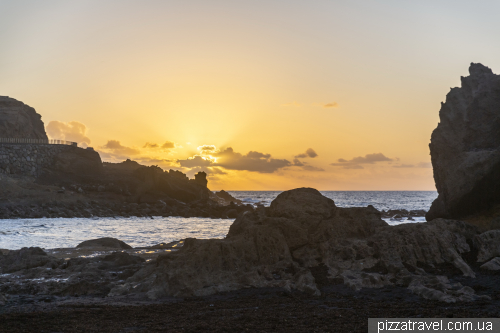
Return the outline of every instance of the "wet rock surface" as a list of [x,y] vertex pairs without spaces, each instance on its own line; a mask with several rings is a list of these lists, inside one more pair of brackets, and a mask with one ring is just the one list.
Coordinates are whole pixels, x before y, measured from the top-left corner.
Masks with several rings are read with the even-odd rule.
[[[385,287],[378,289],[366,289],[355,291],[343,285],[336,285],[322,288],[320,297],[313,297],[300,292],[287,292],[277,288],[246,289],[204,297],[194,297],[179,299],[165,298],[152,301],[136,295],[100,298],[57,296],[50,297],[34,296],[11,296],[7,302],[8,306],[0,309],[0,331],[5,332],[40,331],[55,332],[153,332],[157,331],[180,332],[194,332],[205,331],[222,332],[247,331],[270,332],[367,332],[367,318],[490,318],[500,316],[500,303],[499,299],[452,304],[423,299],[411,293],[408,289],[401,287]],[[494,276],[497,286],[500,285],[498,277]]]
[[[446,102],[441,104],[440,117],[440,122],[432,134],[430,146],[430,150],[436,186],[439,195],[432,205],[426,216],[427,220],[431,220],[435,218],[462,218],[489,210],[500,202],[500,130],[500,75],[495,75],[490,68],[478,63],[471,63],[469,70],[470,76],[461,78],[461,87],[451,89],[446,98]],[[494,217],[499,216],[500,210]],[[492,227],[485,225],[487,229]]]
[[[477,254],[484,250],[474,238],[481,235],[477,228],[462,221],[438,219],[429,223],[407,224],[392,227],[382,220],[378,211],[370,206],[366,208],[338,208],[331,199],[324,197],[317,190],[304,188],[283,192],[268,208],[246,213],[238,217],[223,240],[208,240],[186,239],[185,244],[179,251],[162,255],[154,262],[149,263],[123,284],[115,287],[109,295],[124,295],[130,293],[145,293],[152,299],[168,296],[180,297],[203,296],[245,288],[279,287],[289,291],[296,290],[319,297],[322,285],[343,284],[355,290],[394,286],[405,287],[421,297],[450,303],[477,300],[490,297],[479,295],[458,282],[450,283],[447,276],[462,276],[474,278],[478,272]],[[289,214],[289,209],[294,208],[294,214]]]
[[[128,249],[117,239],[101,239],[88,242],[92,247],[46,250],[34,248],[0,252],[0,329],[5,332],[26,329],[23,323],[27,321],[41,330],[58,328],[68,332],[98,329],[102,331],[144,331],[161,330],[180,331],[252,329],[276,331],[309,331],[313,326],[319,331],[353,332],[366,330],[366,317],[494,317],[500,315],[500,271],[488,268],[498,266],[496,251],[496,232],[482,232],[476,227],[462,221],[438,219],[431,222],[388,226],[373,207],[355,208],[340,208],[314,189],[296,189],[279,196],[270,207],[241,213],[231,227],[226,238],[206,240],[188,239],[179,242],[163,243],[146,248]],[[114,326],[101,326],[110,315],[113,319]],[[288,215],[286,207],[303,207]]]

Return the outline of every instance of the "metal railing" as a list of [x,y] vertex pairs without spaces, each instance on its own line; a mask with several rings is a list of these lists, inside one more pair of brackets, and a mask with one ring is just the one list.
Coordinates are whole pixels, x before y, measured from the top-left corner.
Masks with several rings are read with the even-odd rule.
[[0,138],[0,143],[4,143],[25,144],[51,144],[66,145],[77,146],[77,142],[74,142],[62,140],[35,139],[19,138]]

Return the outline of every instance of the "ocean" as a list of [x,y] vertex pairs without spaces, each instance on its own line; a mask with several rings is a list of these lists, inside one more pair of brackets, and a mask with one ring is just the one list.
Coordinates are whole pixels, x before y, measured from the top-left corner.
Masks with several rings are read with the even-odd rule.
[[[103,237],[113,237],[121,240],[134,247],[142,247],[189,238],[224,238],[235,219],[220,219],[198,218],[166,217],[143,218],[133,217],[128,218],[118,217],[116,218],[53,218],[31,219],[10,219],[0,220],[0,248],[7,249],[17,249],[35,246],[47,249],[74,247],[83,241]],[[415,210],[428,210],[432,202],[437,196],[437,192],[433,191],[326,191],[321,193],[327,197],[333,199],[338,207],[364,207],[371,205],[380,210],[398,209]],[[268,206],[281,191],[227,191],[236,198],[253,205],[261,204]],[[417,223],[426,221],[422,216],[412,221],[393,221],[385,219],[389,224],[394,225],[402,223]]]

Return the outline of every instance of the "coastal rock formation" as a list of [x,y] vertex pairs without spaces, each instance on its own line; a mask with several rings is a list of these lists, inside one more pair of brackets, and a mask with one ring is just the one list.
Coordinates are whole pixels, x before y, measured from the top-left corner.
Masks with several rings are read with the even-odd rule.
[[41,117],[35,110],[35,109],[21,102],[6,96],[0,96],[0,137],[5,138],[41,139],[48,140]]
[[210,194],[210,199],[220,204],[221,205],[226,206],[231,204],[231,202],[238,205],[242,205],[244,203],[240,200],[235,198],[227,192],[223,190],[213,193]]
[[53,164],[53,169],[60,172],[77,174],[80,175],[98,175],[102,170],[102,162],[99,154],[92,149],[84,149],[72,146],[65,146],[60,153],[56,155]]
[[[0,255],[0,294],[19,295],[23,294],[72,296],[89,295],[104,297],[109,292],[112,286],[129,277],[142,267],[145,261],[143,258],[123,252],[115,252],[99,257],[76,257],[64,259],[48,255],[42,249],[36,247],[10,251],[4,255]],[[97,246],[97,250],[105,249]],[[105,242],[104,245],[111,245]]]
[[57,259],[54,258],[47,255],[43,250],[38,247],[32,247],[28,248],[23,248],[19,250],[13,251],[9,251],[8,255],[0,255],[0,274],[10,273],[33,268],[40,267],[46,267],[50,268],[58,266],[59,263]]
[[125,285],[115,287],[110,295],[145,292],[152,298],[167,296],[199,296],[249,287],[281,287],[289,290],[296,289],[314,295],[319,295],[321,285],[343,283],[356,290],[366,287],[376,288],[391,285],[411,287],[414,292],[424,297],[450,302],[476,299],[476,295],[464,292],[459,284],[450,285],[443,279],[439,294],[431,291],[437,286],[434,276],[450,272],[474,278],[475,274],[462,256],[472,252],[472,238],[479,233],[476,228],[463,222],[439,219],[425,224],[408,224],[390,227],[380,218],[380,214],[374,207],[358,208],[337,208],[332,200],[309,188],[302,188],[281,193],[272,203],[271,207],[241,214],[232,225],[225,239],[186,239],[183,247],[177,252],[160,255],[156,261],[147,265],[126,281]]
[[441,104],[440,117],[440,122],[432,134],[430,146],[430,150],[436,186],[439,196],[433,203],[425,218],[429,221],[436,218],[463,218],[476,213],[487,210],[500,203],[500,75],[495,75],[489,68],[477,63],[471,63],[469,70],[470,76],[461,78],[462,87],[452,88],[446,97],[446,102]]
[[103,238],[102,238],[84,241],[76,246],[78,248],[102,248],[123,249],[131,249],[132,247],[124,242],[119,240],[115,238],[107,237]]

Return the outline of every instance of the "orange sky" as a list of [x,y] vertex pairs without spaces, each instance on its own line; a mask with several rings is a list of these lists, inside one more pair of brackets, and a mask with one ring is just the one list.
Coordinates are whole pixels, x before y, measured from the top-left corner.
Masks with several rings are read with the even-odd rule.
[[496,18],[500,5],[494,1],[471,2],[467,1],[348,1],[246,1],[53,1],[1,1],[0,6],[0,94],[18,99],[33,107],[41,114],[51,138],[68,140],[91,146],[100,152],[103,160],[116,162],[131,158],[145,164],[180,170],[191,176],[199,170],[208,171],[211,190],[283,190],[304,186],[327,190],[435,190],[428,146],[431,133],[437,124],[440,105],[449,89],[460,84],[460,76],[465,76],[470,62],[481,62],[497,72],[500,67],[500,47],[495,32],[500,31],[500,22]]

